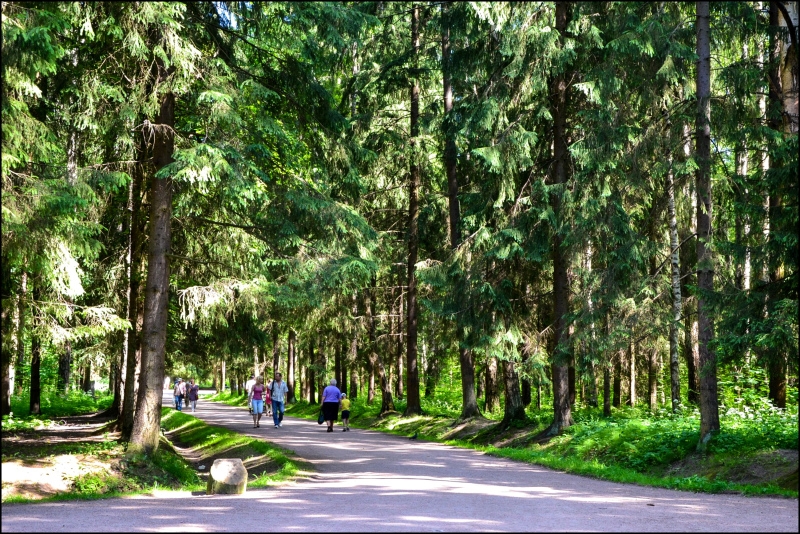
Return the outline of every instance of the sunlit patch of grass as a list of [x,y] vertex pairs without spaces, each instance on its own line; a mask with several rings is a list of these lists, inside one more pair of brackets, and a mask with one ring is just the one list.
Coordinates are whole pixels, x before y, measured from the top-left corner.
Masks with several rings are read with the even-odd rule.
[[259,463],[268,463],[275,468],[258,475],[255,479],[248,482],[248,487],[261,487],[288,480],[297,475],[298,471],[294,461],[290,458],[291,452],[260,439],[252,438],[224,428],[209,425],[193,416],[168,408],[162,408],[162,427],[183,445],[192,449],[203,457],[208,458],[222,454],[232,457],[241,457],[244,461],[252,458],[254,454],[261,456],[263,460],[259,459]]

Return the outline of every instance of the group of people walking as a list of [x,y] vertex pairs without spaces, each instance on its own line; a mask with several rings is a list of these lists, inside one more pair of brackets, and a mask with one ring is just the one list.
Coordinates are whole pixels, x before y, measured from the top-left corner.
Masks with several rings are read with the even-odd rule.
[[248,395],[248,403],[253,419],[253,428],[260,428],[260,421],[266,407],[268,415],[272,414],[274,425],[276,429],[281,427],[285,408],[285,400],[288,395],[288,387],[282,379],[282,375],[278,371],[269,386],[265,386],[263,377],[259,376],[255,378],[252,374],[250,379],[245,384]]
[[[253,419],[253,428],[260,428],[260,422],[265,412],[273,417],[274,428],[281,428],[285,409],[285,401],[288,395],[288,386],[282,379],[282,375],[279,371],[267,387],[264,382],[264,377],[251,375],[245,386],[247,392],[249,409]],[[329,385],[322,391],[321,408],[322,419],[327,423],[327,432],[333,432],[333,423],[338,420],[338,414],[341,410],[343,432],[349,431],[350,401],[345,393],[340,392],[335,379],[331,379]],[[185,402],[187,408],[191,406],[191,411],[195,413],[199,392],[199,385],[195,384],[194,378],[185,383],[181,378],[176,378],[173,389],[175,408],[181,412]]]
[[182,411],[184,403],[187,408],[190,407],[192,412],[196,412],[196,407],[199,396],[199,386],[195,383],[194,379],[190,379],[187,384],[181,378],[177,378],[174,385],[173,390],[174,401],[175,407],[178,411]]

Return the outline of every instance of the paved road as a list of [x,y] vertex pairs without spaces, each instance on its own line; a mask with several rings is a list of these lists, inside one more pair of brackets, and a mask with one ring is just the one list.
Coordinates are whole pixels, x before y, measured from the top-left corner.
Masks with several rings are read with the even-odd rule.
[[118,532],[141,531],[276,531],[283,532],[322,531],[397,531],[420,532],[474,531],[593,531],[798,532],[798,501],[794,499],[764,498],[699,494],[612,483],[556,472],[542,467],[486,456],[479,452],[362,430],[328,433],[314,422],[286,417],[282,428],[276,430],[270,425],[255,430],[245,409],[201,401],[196,415],[206,421],[253,436],[259,436],[291,450],[315,466],[315,476],[297,483],[267,490],[252,490],[241,496],[201,496],[181,495],[2,506],[2,531],[89,531]]

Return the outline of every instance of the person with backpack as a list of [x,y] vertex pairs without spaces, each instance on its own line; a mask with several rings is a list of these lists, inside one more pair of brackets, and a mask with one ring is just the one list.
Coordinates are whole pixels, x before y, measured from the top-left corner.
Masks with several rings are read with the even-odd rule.
[[288,387],[285,382],[282,381],[282,375],[279,371],[270,385],[270,390],[272,410],[272,414],[275,428],[280,428],[282,425],[282,421],[284,413],[285,404],[285,400],[288,395]]

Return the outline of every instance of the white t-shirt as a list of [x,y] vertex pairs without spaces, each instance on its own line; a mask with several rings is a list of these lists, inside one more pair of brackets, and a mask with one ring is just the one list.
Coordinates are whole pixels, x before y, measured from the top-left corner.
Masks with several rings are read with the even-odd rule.
[[246,382],[245,385],[246,392],[249,396],[252,387],[256,384],[256,380],[251,378],[251,379]]

